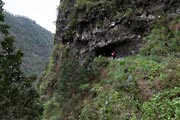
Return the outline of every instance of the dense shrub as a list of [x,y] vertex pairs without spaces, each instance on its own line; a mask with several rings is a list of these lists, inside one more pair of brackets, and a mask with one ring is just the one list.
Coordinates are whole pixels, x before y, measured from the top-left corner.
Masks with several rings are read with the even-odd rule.
[[161,18],[163,19],[159,21],[159,22],[155,24],[154,28],[152,30],[151,34],[144,38],[147,40],[147,44],[142,48],[142,51],[143,55],[152,55],[169,56],[180,56],[180,46],[180,31],[175,31],[177,30],[170,29],[168,25],[163,25],[166,24],[172,24],[171,22],[167,23],[164,23],[165,19],[164,21],[165,18]]
[[151,99],[143,104],[143,114],[142,119],[145,120],[150,120],[154,119],[163,120],[176,120],[180,119],[180,99],[179,101],[180,93],[180,88],[175,87],[174,89],[169,90],[169,89],[162,92],[153,96]]
[[64,100],[70,99],[68,98],[74,93],[80,92],[80,85],[86,83],[88,78],[87,75],[87,71],[84,66],[80,65],[79,61],[78,60],[73,54],[73,53],[69,47],[65,48],[64,53],[61,64],[61,69],[59,75],[57,86],[58,93],[59,93],[63,96]]
[[61,109],[60,105],[58,101],[58,96],[59,95],[55,94],[47,101],[45,101],[43,106],[44,108],[43,116],[43,120],[57,120],[61,119]]
[[[127,119],[134,118],[132,119],[140,118],[141,110],[141,106],[143,102],[149,100],[153,93],[153,91],[151,91],[152,87],[150,83],[153,83],[155,79],[159,77],[159,74],[162,67],[163,69],[163,64],[159,63],[155,61],[151,58],[139,56],[135,56],[131,57],[127,57],[127,58],[121,60],[117,60],[107,61],[107,57],[106,59],[102,57],[97,58],[94,60],[96,64],[95,66],[100,69],[99,73],[96,75],[99,77],[99,81],[96,81],[96,83],[91,85],[91,93],[96,94],[96,96],[90,100],[87,100],[83,102],[84,106],[81,112],[80,118],[83,119],[88,120],[95,119],[105,119],[110,120],[117,119]],[[105,67],[102,66],[107,66]]]
[[107,67],[108,63],[109,65],[109,61],[106,57],[100,56],[97,57],[93,60],[92,65],[91,64],[93,74],[97,77],[100,75],[102,69],[106,67]]

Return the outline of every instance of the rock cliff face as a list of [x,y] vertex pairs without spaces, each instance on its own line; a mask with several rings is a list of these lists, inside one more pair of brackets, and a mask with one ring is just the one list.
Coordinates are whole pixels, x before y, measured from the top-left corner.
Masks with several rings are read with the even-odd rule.
[[173,17],[180,14],[180,0],[61,0],[60,5],[58,17],[56,27],[55,43],[61,42],[66,45],[71,46],[74,52],[81,62],[81,63],[85,63],[92,58],[99,55],[110,56],[111,51],[115,50],[118,57],[122,57],[127,56],[131,54],[136,54],[144,43],[142,38],[146,35],[150,33],[151,28],[154,22],[162,17],[164,13],[169,13],[165,15],[167,15],[169,19],[173,19]]
[[[162,53],[163,57],[167,51],[162,49],[171,48],[175,49],[168,49],[175,52],[179,51],[179,39],[178,34],[172,33],[180,29],[180,0],[61,0],[56,24],[55,47],[51,60],[41,80],[40,89],[41,99],[45,101],[44,104],[45,109],[44,114],[44,119],[73,120],[88,119],[97,120],[101,119],[105,120],[104,116],[106,113],[108,119],[119,120],[130,119],[130,116],[137,113],[137,120],[141,119],[141,115],[143,111],[138,107],[142,103],[141,99],[147,99],[155,92],[154,88],[157,84],[157,91],[164,86],[165,80],[163,83],[162,78],[166,77],[168,72],[171,76],[167,80],[167,86],[170,82],[179,80],[173,67],[170,69],[172,62],[168,66],[167,70],[163,68],[166,71],[162,72],[161,66],[166,62],[158,63],[161,61],[161,57],[153,56],[152,61],[149,57],[149,54],[153,53]],[[113,50],[115,51],[117,57],[125,57],[124,60],[110,60],[103,57],[94,58],[100,55],[110,57]],[[141,48],[146,49],[143,56],[143,49],[138,56],[126,57],[130,55],[139,53]],[[125,106],[123,101],[128,101]],[[108,107],[112,103],[113,108]],[[149,36],[151,36],[151,41],[148,40]],[[143,39],[148,36],[147,41]],[[112,113],[112,118],[108,115]],[[122,119],[118,116],[122,114]],[[128,102],[132,100],[132,104]],[[133,109],[136,105],[137,109]],[[177,63],[174,65],[178,67]],[[170,74],[172,72],[176,74]]]

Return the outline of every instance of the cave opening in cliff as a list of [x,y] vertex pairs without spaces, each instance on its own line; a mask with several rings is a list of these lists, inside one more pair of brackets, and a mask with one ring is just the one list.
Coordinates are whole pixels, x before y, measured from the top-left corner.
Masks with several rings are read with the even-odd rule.
[[101,56],[110,57],[112,52],[115,50],[115,45],[111,44],[113,45],[108,45],[103,47],[99,47],[95,49],[95,56]]
[[95,56],[97,57],[101,55],[102,56],[107,57],[111,57],[111,53],[114,51],[115,51],[115,56],[118,58],[120,58],[135,54],[137,54],[139,50],[140,46],[137,45],[138,42],[137,41],[133,41],[127,40],[128,41],[123,41],[116,43],[109,44],[105,46],[96,48],[95,51]]

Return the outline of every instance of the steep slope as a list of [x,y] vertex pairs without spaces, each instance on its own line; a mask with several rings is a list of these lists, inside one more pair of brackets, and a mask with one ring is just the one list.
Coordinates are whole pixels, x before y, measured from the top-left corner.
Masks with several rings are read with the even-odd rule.
[[5,12],[5,21],[10,27],[10,32],[16,39],[15,43],[18,48],[22,50],[24,54],[22,68],[26,74],[27,73],[29,75],[35,74],[39,75],[44,69],[49,59],[48,58],[50,57],[53,47],[53,37],[52,33],[47,30],[39,25],[35,23],[36,22],[26,17],[20,16],[16,16],[11,14],[7,12]]
[[[180,40],[180,1],[176,0],[88,0],[61,0],[58,17],[56,25],[55,44],[55,48],[50,62],[46,72],[41,79],[40,91],[42,95],[42,99],[44,103],[44,119],[81,120],[149,120],[180,119],[179,108],[180,103],[179,100],[180,60]],[[110,59],[112,50],[116,52],[116,60]]]

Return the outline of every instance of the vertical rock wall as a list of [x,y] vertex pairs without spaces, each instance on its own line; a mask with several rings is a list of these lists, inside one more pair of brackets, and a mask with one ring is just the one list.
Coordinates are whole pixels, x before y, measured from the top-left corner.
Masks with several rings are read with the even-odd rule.
[[167,13],[169,18],[173,18],[174,16],[178,16],[180,12],[180,1],[176,0],[123,0],[86,0],[88,1],[80,0],[61,0],[57,22],[57,28],[55,38],[55,43],[61,42],[64,44],[71,46],[74,52],[81,62],[84,63],[90,58],[100,55],[110,56],[111,51],[116,50],[117,56],[121,57],[126,56],[137,53],[143,44],[143,37],[150,33],[153,23],[159,19],[165,13]]

